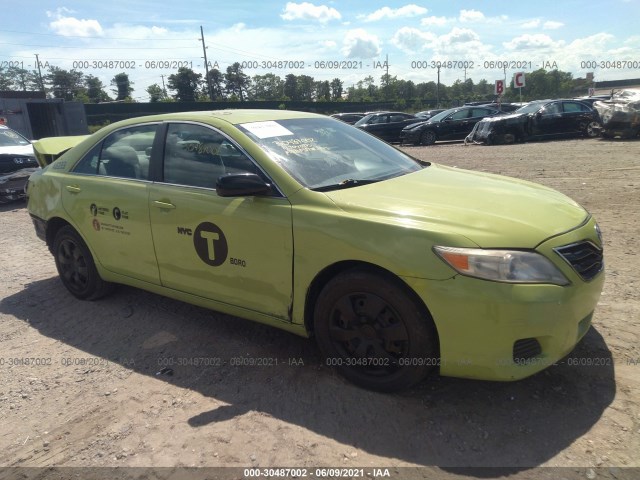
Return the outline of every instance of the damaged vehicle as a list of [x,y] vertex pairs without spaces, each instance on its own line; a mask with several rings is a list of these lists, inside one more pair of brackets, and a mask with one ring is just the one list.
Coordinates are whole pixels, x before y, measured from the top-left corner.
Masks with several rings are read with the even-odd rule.
[[615,93],[610,100],[606,101],[595,102],[594,107],[598,112],[603,124],[603,130],[602,135],[606,138],[613,138],[618,136],[622,138],[632,138],[640,136],[640,89],[625,89]]
[[39,168],[34,153],[33,148],[29,140],[10,128],[0,124],[0,204],[22,199],[26,196],[25,189],[29,176]]
[[541,100],[533,101],[511,114],[492,118],[486,118],[477,123],[474,129],[465,140],[481,143],[492,144],[504,144],[535,139],[576,136],[595,137],[599,136],[601,127],[599,113],[583,102],[564,99],[566,100]]

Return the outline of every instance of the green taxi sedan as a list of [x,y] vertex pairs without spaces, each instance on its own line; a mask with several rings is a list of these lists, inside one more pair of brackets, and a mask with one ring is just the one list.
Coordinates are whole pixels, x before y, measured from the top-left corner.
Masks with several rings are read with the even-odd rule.
[[604,282],[602,241],[596,221],[584,208],[561,193],[534,183],[420,162],[363,131],[325,116],[292,111],[229,110],[167,114],[126,120],[104,128],[90,136],[41,140],[33,146],[43,167],[28,182],[28,207],[37,235],[49,245],[63,284],[73,296],[90,301],[104,296],[114,284],[124,284],[314,338],[329,365],[360,386],[383,391],[402,389],[421,381],[434,368],[442,375],[492,380],[517,380],[538,372],[570,353],[589,328]]

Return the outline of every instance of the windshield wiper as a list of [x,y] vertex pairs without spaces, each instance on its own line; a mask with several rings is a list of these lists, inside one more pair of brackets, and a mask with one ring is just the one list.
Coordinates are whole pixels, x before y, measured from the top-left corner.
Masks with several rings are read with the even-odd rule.
[[355,179],[345,179],[340,182],[335,184],[331,184],[313,188],[310,190],[321,192],[348,188],[375,183],[380,181],[383,179],[365,179],[361,180]]

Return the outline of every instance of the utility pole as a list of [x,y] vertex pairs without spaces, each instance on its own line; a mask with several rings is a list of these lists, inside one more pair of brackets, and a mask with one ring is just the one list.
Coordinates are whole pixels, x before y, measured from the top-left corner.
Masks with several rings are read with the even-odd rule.
[[438,63],[437,71],[437,75],[436,94],[436,108],[439,108],[439,95],[440,75],[440,71],[441,67]]
[[162,83],[163,87],[163,93],[165,98],[167,97],[167,93],[164,80],[164,76],[165,75],[161,74]]
[[201,37],[200,39],[202,42],[204,58],[205,66],[205,76],[207,83],[210,100],[211,101],[213,101],[213,94],[211,82],[210,78],[208,74],[209,71],[208,66],[208,62],[206,54],[206,49],[204,36],[203,32],[203,28],[204,27],[200,26],[201,33]]
[[42,77],[40,64],[38,56],[38,54],[35,54],[36,60],[36,65],[37,65],[39,81],[41,89],[46,94]]

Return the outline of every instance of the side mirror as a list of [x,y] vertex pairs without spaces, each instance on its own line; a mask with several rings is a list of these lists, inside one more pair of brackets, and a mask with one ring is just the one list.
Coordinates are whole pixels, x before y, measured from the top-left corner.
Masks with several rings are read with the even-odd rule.
[[270,194],[272,190],[271,185],[267,183],[258,175],[251,173],[234,173],[222,175],[218,178],[216,186],[216,191],[219,196],[224,197],[249,196],[257,196]]

